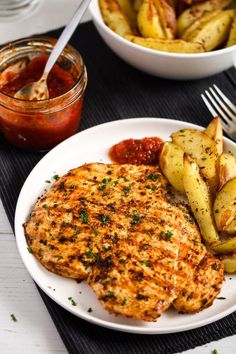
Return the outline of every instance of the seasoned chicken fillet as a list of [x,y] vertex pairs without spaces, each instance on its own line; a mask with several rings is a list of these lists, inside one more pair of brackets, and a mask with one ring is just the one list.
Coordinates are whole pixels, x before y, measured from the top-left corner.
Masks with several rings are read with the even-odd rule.
[[33,209],[28,221],[24,225],[26,238],[34,254],[47,269],[63,276],[81,280],[87,277],[89,268],[96,260],[99,244],[103,236],[109,234],[110,227],[121,235],[133,219],[138,219],[138,212],[130,214],[128,218],[124,215],[135,203],[151,205],[156,200],[170,200],[168,183],[157,168],[148,166],[120,165],[94,163],[71,170],[57,181],[53,185],[37,202]]
[[24,225],[26,238],[34,254],[47,269],[63,276],[80,280],[87,279],[102,305],[111,313],[148,321],[154,321],[173,304],[179,312],[196,312],[211,304],[219,292],[223,279],[223,272],[221,262],[207,252],[201,240],[198,228],[187,207],[183,205],[174,205],[170,187],[158,167],[139,165],[124,165],[91,163],[72,170],[62,177],[37,201],[28,220]]

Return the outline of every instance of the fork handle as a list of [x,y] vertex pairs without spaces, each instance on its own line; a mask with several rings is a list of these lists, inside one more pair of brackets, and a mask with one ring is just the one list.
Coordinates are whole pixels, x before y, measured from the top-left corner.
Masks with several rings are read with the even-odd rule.
[[91,0],[82,0],[82,1],[73,16],[70,21],[61,34],[55,45],[49,57],[46,65],[44,70],[44,74],[48,75],[61,53],[70,39],[85,12]]

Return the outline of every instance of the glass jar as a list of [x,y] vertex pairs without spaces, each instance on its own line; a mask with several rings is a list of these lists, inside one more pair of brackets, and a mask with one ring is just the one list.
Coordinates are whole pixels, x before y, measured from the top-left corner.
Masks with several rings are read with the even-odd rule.
[[[56,40],[48,37],[34,37],[13,42],[0,50],[0,130],[9,141],[18,147],[28,150],[47,150],[51,148],[76,132],[80,123],[84,92],[87,84],[87,75],[86,68],[80,55],[74,48],[68,45],[60,56],[56,64],[58,69],[73,78],[72,86],[67,91],[46,100],[36,101],[30,101],[18,99],[4,90],[5,85],[12,79],[12,75],[16,76],[24,70],[30,62],[31,63],[40,56],[48,56],[54,47]],[[54,86],[57,87],[57,82],[54,82]]]

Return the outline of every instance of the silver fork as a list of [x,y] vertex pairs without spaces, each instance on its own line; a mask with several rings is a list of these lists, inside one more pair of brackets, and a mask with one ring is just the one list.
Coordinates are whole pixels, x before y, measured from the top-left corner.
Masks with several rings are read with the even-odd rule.
[[236,104],[235,106],[214,83],[213,87],[209,87],[209,89],[205,91],[205,95],[201,93],[201,96],[206,106],[212,115],[213,117],[220,116],[222,123],[222,128],[232,139],[236,140]]

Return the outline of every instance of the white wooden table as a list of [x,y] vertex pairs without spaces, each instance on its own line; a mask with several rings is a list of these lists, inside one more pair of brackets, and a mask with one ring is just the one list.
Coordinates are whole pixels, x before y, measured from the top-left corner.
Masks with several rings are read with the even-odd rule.
[[[14,237],[1,202],[0,200],[0,354],[65,354],[67,351],[39,294],[31,278],[25,268],[18,253]],[[81,0],[41,0],[42,3],[37,12],[33,16],[14,23],[0,23],[0,44],[4,42],[35,33],[39,33],[60,27],[66,23],[80,1]],[[187,354],[210,354],[215,349],[221,354],[236,354],[236,335],[184,352]],[[11,314],[14,315],[17,321],[13,321]],[[86,13],[85,20],[89,19],[89,14]]]

